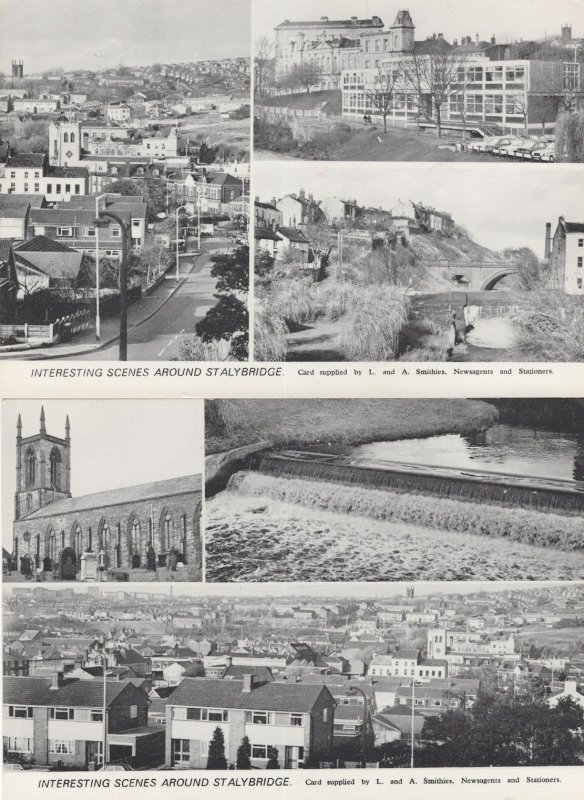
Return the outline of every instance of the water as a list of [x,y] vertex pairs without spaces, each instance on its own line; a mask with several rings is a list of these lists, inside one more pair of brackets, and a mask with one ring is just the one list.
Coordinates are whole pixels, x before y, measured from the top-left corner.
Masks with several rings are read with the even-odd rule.
[[495,425],[483,432],[466,436],[451,434],[414,439],[372,443],[351,448],[347,453],[356,457],[441,467],[502,472],[511,475],[570,481],[584,481],[584,436],[552,432],[525,427],[500,424]]
[[509,317],[501,316],[500,317],[484,318],[477,319],[473,324],[473,329],[466,336],[466,342],[477,347],[493,349],[507,349],[513,347],[516,342],[516,332],[512,321]]

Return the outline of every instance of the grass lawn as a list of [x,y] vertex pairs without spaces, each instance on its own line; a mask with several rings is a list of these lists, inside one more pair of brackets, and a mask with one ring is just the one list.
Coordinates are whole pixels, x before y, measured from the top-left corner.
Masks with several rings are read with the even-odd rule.
[[206,454],[222,452],[264,439],[271,439],[278,446],[305,446],[320,443],[362,444],[374,441],[410,438],[448,433],[469,433],[492,425],[497,419],[498,413],[494,406],[483,401],[460,399],[429,400],[425,399],[271,399],[267,400],[222,400],[221,404],[230,422],[220,430],[206,422]]
[[249,151],[250,123],[249,119],[236,120],[222,119],[219,114],[214,112],[207,114],[200,114],[183,120],[178,130],[183,143],[188,137],[193,141],[203,138],[210,147],[220,144],[235,146]]
[[565,651],[572,650],[576,641],[580,639],[584,641],[584,627],[569,627],[558,629],[548,628],[535,630],[532,626],[526,630],[521,630],[517,631],[516,635],[518,639],[535,643],[538,647],[549,646]]
[[464,161],[477,162],[492,162],[495,157],[478,154],[458,152],[445,148],[445,146],[460,141],[458,137],[451,137],[446,134],[440,139],[433,133],[418,134],[416,130],[389,127],[386,134],[381,124],[371,128],[356,129],[351,139],[340,147],[334,155],[334,160],[399,161],[433,161],[456,162]]

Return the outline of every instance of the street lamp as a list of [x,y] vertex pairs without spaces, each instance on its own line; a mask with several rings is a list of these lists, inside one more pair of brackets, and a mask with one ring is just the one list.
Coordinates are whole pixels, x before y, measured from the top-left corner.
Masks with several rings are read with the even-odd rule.
[[119,279],[120,291],[120,322],[119,345],[119,361],[127,361],[127,317],[128,295],[128,279],[127,252],[128,248],[127,241],[127,226],[123,219],[116,213],[109,211],[102,211],[98,213],[96,221],[96,229],[101,219],[112,219],[120,226],[122,243],[122,255],[120,265]]
[[[100,323],[100,285],[99,262],[99,228],[96,223],[95,230],[95,253],[96,275],[96,314],[95,318],[96,338],[99,342],[101,338]],[[107,193],[96,196],[95,204],[96,221],[99,217],[99,203],[102,198],[107,197]]]
[[[187,207],[185,203],[176,208],[176,281],[179,282],[179,218],[179,210],[186,210]],[[185,239],[186,242],[186,236]]]
[[361,733],[361,766],[364,767],[366,763],[365,751],[366,739],[366,733],[368,721],[368,698],[366,693],[362,688],[355,686],[350,686],[348,692],[349,695],[354,695],[358,693],[362,695],[364,702],[364,706],[363,723]]

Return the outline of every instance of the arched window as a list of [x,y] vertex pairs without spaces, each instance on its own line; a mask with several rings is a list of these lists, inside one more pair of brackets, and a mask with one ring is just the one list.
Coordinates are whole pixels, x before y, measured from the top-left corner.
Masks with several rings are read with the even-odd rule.
[[32,494],[28,493],[26,497],[26,503],[27,511],[30,512],[32,508]]
[[36,458],[34,450],[31,448],[29,448],[26,453],[25,458],[25,481],[27,486],[31,486],[35,483],[36,475]]
[[78,555],[80,555],[82,548],[82,531],[79,523],[75,523],[73,530],[73,545],[75,550]]
[[71,131],[70,138],[70,142],[73,143],[74,143],[75,139],[75,134],[72,132]]
[[35,548],[37,563],[37,565],[40,559],[40,534],[36,534],[36,544]]
[[61,482],[61,466],[62,460],[60,450],[56,447],[52,449],[50,456],[50,479],[52,488],[59,490]]
[[129,549],[130,555],[136,554],[140,554],[140,525],[138,519],[134,516],[133,516],[130,523],[129,532]]
[[49,542],[48,555],[52,563],[55,559],[56,541],[55,531],[51,528],[49,535]]
[[64,143],[68,143],[69,139],[69,136],[67,132],[65,132],[63,136],[63,141]]
[[15,536],[13,540],[13,553],[14,559],[16,563],[17,569],[18,567],[19,542],[18,537],[19,536]]
[[187,544],[187,518],[186,514],[183,514],[181,520],[181,534],[180,551],[182,555],[186,556]]
[[108,524],[105,520],[102,525],[99,540],[99,549],[107,553],[109,551],[110,541],[110,529]]
[[169,510],[165,509],[161,516],[161,549],[163,553],[169,551],[173,544],[173,521],[172,516]]

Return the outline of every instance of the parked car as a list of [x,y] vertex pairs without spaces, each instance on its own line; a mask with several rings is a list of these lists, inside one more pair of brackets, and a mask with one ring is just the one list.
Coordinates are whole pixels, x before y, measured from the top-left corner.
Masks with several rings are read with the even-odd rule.
[[548,143],[542,148],[538,150],[533,153],[533,160],[550,163],[555,161],[555,143]]
[[533,153],[543,148],[546,145],[540,141],[535,140],[531,140],[526,142],[521,146],[515,149],[514,157],[521,160],[532,160]]
[[473,152],[483,153],[487,152],[487,148],[495,146],[506,137],[499,135],[485,137],[485,138],[480,141],[476,141],[472,142],[469,146],[469,150]]
[[502,144],[494,150],[494,155],[513,158],[517,148],[524,146],[528,140],[524,137],[518,137],[520,136],[512,138],[505,143]]

